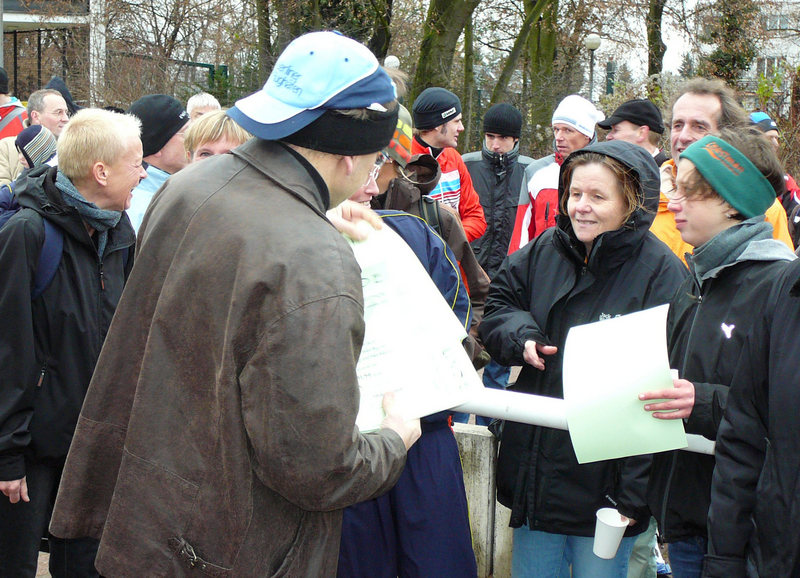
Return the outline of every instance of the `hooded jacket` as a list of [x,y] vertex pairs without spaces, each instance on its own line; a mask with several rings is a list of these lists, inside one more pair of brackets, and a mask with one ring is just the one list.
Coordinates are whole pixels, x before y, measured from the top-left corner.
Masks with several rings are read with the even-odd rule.
[[732,384],[725,416],[720,424],[716,447],[716,466],[713,477],[709,518],[709,543],[703,575],[708,578],[781,577],[800,576],[800,536],[795,528],[800,512],[800,421],[797,417],[800,400],[797,359],[800,355],[800,341],[796,337],[800,324],[800,260],[786,267],[767,301],[775,306],[764,309],[753,308],[751,313],[755,321]]
[[441,176],[435,187],[427,195],[453,208],[459,215],[468,241],[472,241],[480,237],[486,229],[486,222],[478,195],[473,187],[471,176],[457,150],[451,147],[436,149],[419,140],[417,135],[412,141],[412,155],[429,154],[435,158],[441,167]]
[[[545,230],[556,225],[559,208],[559,182],[560,168],[564,161],[564,157],[557,152],[533,161],[526,167],[518,199],[514,226],[508,250],[509,255],[524,246],[539,235]],[[597,143],[596,133],[591,139],[587,146]]]
[[282,144],[253,139],[232,152],[192,165],[173,176],[155,197],[142,225],[137,261],[98,362],[64,470],[50,529],[55,536],[100,538],[96,569],[105,576],[335,576],[343,508],[387,491],[399,477],[407,454],[401,438],[391,430],[362,435],[355,424],[359,398],[355,369],[364,333],[360,271],[348,244],[325,217],[329,194],[323,180],[307,161]]
[[[436,187],[441,174],[440,166],[430,154],[413,155],[403,171],[408,178],[397,177],[391,181],[385,194],[373,198],[373,208],[406,212],[422,218],[419,201]],[[481,267],[468,241],[463,227],[456,213],[440,203],[439,214],[441,235],[454,254],[460,266],[472,302],[482,309],[489,288],[489,278]]]
[[[658,171],[652,158],[646,150],[626,142],[615,141],[591,145],[572,154],[579,155],[595,152],[615,158],[639,176],[641,205],[621,228],[598,235],[587,256],[584,244],[576,238],[568,215],[558,215],[557,227],[548,229],[528,245],[509,256],[492,282],[480,334],[491,356],[503,365],[523,365],[513,391],[563,398],[562,361],[564,343],[570,327],[665,304],[686,275],[685,266],[648,231],[658,203]],[[497,470],[497,499],[511,509],[511,527],[519,527],[526,523],[530,529],[570,535],[593,536],[597,508],[615,505],[623,514],[637,520],[637,525],[626,530],[627,535],[639,534],[646,527],[649,517],[644,499],[651,457],[642,456],[578,465],[568,432],[506,421],[502,431]],[[529,340],[557,346],[559,352],[546,358],[546,368],[543,372],[523,362],[524,343]],[[560,188],[562,198],[568,193]]]
[[525,168],[533,162],[532,158],[519,154],[519,143],[516,143],[513,149],[506,154],[500,155],[489,150],[484,146],[482,150],[468,153],[462,157],[472,178],[474,187],[478,193],[487,223],[487,228],[482,237],[472,242],[472,247],[480,264],[491,279],[507,255],[513,230],[519,193],[525,182]]
[[[737,374],[744,347],[752,331],[755,312],[767,311],[775,305],[770,300],[770,288],[795,256],[783,243],[772,238],[772,226],[761,216],[750,219],[723,231],[696,249],[688,258],[690,273],[671,302],[668,320],[668,341],[671,367],[678,370],[680,377],[694,384],[695,400],[691,415],[685,421],[686,431],[714,440],[726,406],[730,386]],[[714,456],[682,451],[655,453],[648,492],[650,508],[659,523],[662,535],[667,542],[706,536],[712,474],[715,462]]]
[[[41,167],[17,182],[15,191],[20,208],[0,230],[0,393],[0,480],[15,480],[25,476],[25,455],[37,460],[61,460],[66,456],[81,407],[101,348],[133,260],[125,257],[135,240],[129,220],[124,213],[119,223],[109,231],[104,253],[100,256],[77,210],[64,203],[61,193],[55,186],[57,168]],[[31,297],[39,255],[44,242],[43,216],[62,231],[63,239],[61,258],[51,282],[37,299]]]

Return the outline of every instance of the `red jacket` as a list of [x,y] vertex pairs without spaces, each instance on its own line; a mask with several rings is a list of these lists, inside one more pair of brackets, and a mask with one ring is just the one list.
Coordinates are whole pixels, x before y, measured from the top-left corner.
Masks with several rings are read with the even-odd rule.
[[471,177],[459,153],[453,147],[445,147],[437,157],[432,148],[422,144],[415,138],[412,142],[412,155],[419,154],[430,154],[435,156],[441,168],[441,176],[438,185],[427,195],[455,209],[459,215],[468,241],[472,241],[482,236],[486,228],[486,223],[479,197],[473,186]]
[[525,171],[519,198],[516,217],[508,252],[510,254],[525,245],[548,228],[555,226],[559,203],[558,192],[558,182],[563,156],[555,154],[551,154],[529,164]]
[[[25,107],[20,102],[17,98],[12,97],[11,101],[0,107],[0,126],[9,114],[16,113],[15,117],[7,122],[0,130],[0,139],[11,136],[15,136],[25,128],[24,122],[28,117]],[[18,113],[14,112],[19,109]]]

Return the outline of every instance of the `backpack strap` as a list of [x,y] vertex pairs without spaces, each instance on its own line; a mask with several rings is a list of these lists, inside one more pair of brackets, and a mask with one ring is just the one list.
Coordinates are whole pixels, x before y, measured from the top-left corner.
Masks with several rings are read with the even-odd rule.
[[33,300],[39,297],[52,281],[58,268],[62,256],[63,248],[63,234],[60,228],[54,225],[47,219],[43,217],[44,231],[44,240],[39,258],[35,275],[35,281],[31,296]]
[[427,223],[438,235],[442,235],[439,211],[439,203],[437,200],[425,195],[421,195],[419,202],[419,207],[421,216]]
[[17,106],[4,117],[0,122],[0,132],[2,132],[11,122],[22,114],[26,109],[22,106]]

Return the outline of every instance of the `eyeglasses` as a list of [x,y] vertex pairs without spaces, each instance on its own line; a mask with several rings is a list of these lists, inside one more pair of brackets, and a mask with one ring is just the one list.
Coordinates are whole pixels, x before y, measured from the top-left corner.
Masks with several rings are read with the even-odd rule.
[[371,180],[376,180],[379,174],[381,169],[386,162],[388,158],[384,153],[380,153],[380,154],[376,159],[372,168],[369,173],[366,181],[363,186],[367,186]]

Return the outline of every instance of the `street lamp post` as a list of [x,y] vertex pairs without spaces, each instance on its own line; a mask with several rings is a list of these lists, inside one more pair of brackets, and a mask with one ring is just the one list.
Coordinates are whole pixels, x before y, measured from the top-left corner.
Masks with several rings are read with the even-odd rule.
[[586,48],[590,51],[590,66],[589,89],[589,100],[594,103],[594,83],[593,79],[594,67],[594,54],[601,44],[601,39],[599,35],[595,33],[590,33],[585,37],[584,44]]

